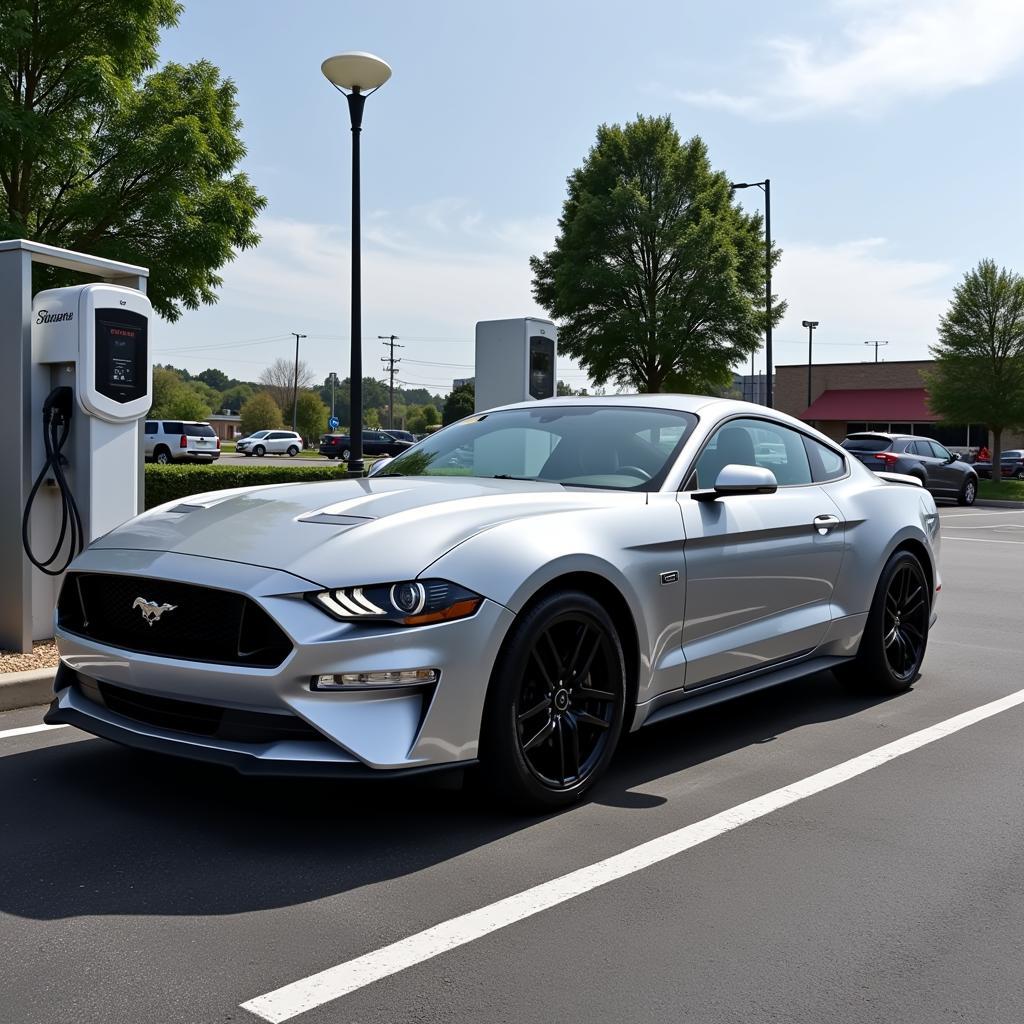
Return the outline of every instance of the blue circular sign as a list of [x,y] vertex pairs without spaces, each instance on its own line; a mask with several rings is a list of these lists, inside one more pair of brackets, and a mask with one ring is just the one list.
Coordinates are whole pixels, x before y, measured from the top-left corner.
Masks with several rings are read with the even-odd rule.
[[330,417],[328,423],[330,430],[334,430],[338,428],[340,422],[337,417]]

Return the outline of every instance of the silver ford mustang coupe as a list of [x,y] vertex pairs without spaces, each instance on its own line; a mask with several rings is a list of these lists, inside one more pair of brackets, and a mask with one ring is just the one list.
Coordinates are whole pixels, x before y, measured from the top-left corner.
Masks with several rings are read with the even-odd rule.
[[915,480],[871,472],[825,436],[786,415],[746,403],[690,396],[640,395],[531,402],[472,415],[430,436],[365,478],[217,491],[156,507],[94,542],[73,564],[61,590],[55,621],[61,661],[47,722],[68,724],[128,745],[232,766],[244,773],[384,776],[466,766],[504,799],[536,809],[554,809],[579,799],[604,771],[623,732],[716,702],[829,668],[857,689],[894,694],[918,677],[939,592],[939,522],[934,499]]

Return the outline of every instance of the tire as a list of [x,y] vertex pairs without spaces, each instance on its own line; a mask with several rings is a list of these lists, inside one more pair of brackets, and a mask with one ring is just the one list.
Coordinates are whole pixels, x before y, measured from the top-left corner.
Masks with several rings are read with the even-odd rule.
[[156,449],[154,453],[153,460],[156,464],[163,465],[171,464],[173,460],[170,451],[165,447],[161,446]]
[[848,688],[857,693],[891,695],[907,691],[917,679],[926,650],[931,609],[931,595],[926,575],[917,557],[908,551],[898,551],[890,557],[880,576],[856,657],[834,671]]
[[1014,474],[1015,479],[1020,480],[1024,480],[1024,468],[1019,468]]
[[253,449],[253,454],[258,457],[262,457],[266,454],[266,450],[264,446],[260,445],[256,445]]
[[299,454],[299,449],[297,446],[293,445],[287,449],[287,455],[293,458]]
[[618,633],[603,606],[583,592],[566,590],[546,596],[520,616],[508,635],[491,676],[481,733],[480,777],[486,788],[502,802],[539,813],[561,809],[579,801],[604,772],[618,743],[625,715],[627,687],[624,656]]
[[977,494],[977,480],[972,477],[968,477],[965,481],[958,495],[957,499],[959,506],[970,506],[974,504]]
[[350,450],[346,448],[343,451],[341,455],[342,460],[347,461],[351,458],[351,454]]
[[336,456],[334,455],[326,455],[326,458],[331,461],[335,460]]

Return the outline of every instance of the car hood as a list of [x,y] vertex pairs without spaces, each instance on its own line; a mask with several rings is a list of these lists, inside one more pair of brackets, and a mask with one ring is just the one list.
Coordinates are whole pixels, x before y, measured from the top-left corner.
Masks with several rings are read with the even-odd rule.
[[164,551],[280,569],[323,586],[377,583],[415,577],[452,548],[476,534],[504,522],[585,510],[642,505],[648,499],[646,493],[593,490],[540,482],[450,478],[379,478],[288,484],[210,492],[169,503],[145,513],[96,540],[89,548]]

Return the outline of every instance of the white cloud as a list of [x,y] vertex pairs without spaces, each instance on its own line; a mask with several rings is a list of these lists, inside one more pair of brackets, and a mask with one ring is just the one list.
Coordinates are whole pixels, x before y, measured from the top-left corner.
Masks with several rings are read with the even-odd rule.
[[756,92],[734,94],[715,88],[675,93],[678,98],[690,103],[768,119],[797,117],[836,109],[866,116],[905,100],[935,97],[995,81],[1019,64],[1024,56],[1024,2],[1020,0],[841,0],[832,6],[842,22],[838,43],[825,44],[794,37],[770,39],[764,43],[772,70],[757,68],[754,78],[767,84]]

